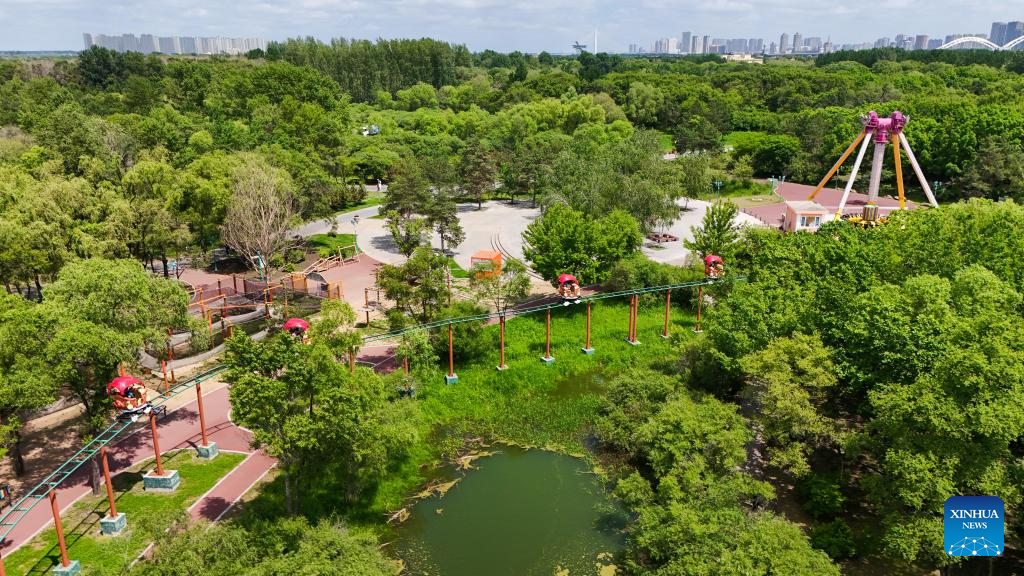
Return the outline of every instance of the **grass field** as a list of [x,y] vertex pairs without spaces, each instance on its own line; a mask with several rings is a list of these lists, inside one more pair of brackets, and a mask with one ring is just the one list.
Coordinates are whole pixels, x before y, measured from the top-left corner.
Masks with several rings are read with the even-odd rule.
[[346,257],[351,256],[354,251],[354,246],[356,242],[356,235],[340,233],[333,236],[326,234],[316,234],[307,238],[306,242],[309,247],[319,251],[321,257],[326,257],[338,254],[341,249]]
[[[83,574],[91,576],[121,574],[149,543],[159,538],[175,521],[184,516],[186,510],[225,475],[244,459],[244,454],[222,453],[210,462],[196,458],[192,449],[164,454],[164,467],[180,471],[181,483],[174,493],[145,493],[141,476],[156,465],[151,460],[113,477],[117,511],[127,514],[128,528],[120,535],[111,537],[100,535],[99,520],[108,513],[105,493],[99,497],[88,495],[62,514],[62,523],[69,549],[69,559],[81,561]],[[55,529],[50,527],[4,560],[8,574],[47,575],[60,558]]]

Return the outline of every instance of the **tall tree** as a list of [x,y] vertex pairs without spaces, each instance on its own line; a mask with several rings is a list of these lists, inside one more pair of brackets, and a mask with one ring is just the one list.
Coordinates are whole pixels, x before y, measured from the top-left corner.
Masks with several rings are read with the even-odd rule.
[[269,166],[265,161],[253,155],[234,173],[234,196],[229,207],[222,231],[223,240],[233,249],[244,256],[263,277],[267,276],[271,259],[290,245],[289,230],[295,219],[294,201],[291,180],[287,173]]
[[484,142],[478,139],[473,139],[468,144],[462,156],[459,166],[459,171],[464,189],[470,196],[475,198],[478,204],[478,209],[482,208],[482,201],[485,194],[494,189],[497,179],[497,166],[494,154]]

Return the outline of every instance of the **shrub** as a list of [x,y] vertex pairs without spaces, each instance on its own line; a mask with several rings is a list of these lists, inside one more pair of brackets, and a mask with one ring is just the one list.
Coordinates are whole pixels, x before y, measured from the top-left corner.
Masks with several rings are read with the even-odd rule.
[[814,528],[810,532],[810,540],[813,547],[822,550],[830,557],[836,560],[852,557],[857,553],[852,531],[846,522],[840,518]]
[[[494,346],[493,333],[489,334],[484,331],[484,325],[482,321],[458,323],[453,326],[454,350],[454,358],[461,361],[477,358],[484,354]],[[478,315],[487,313],[487,309],[473,302],[467,301],[455,301],[450,307],[440,310],[437,319],[453,318]],[[448,350],[448,328],[443,326],[431,334],[431,346],[446,362]]]
[[287,261],[295,264],[302,263],[305,259],[305,252],[301,249],[296,248],[288,251],[286,257]]
[[797,495],[803,504],[804,510],[816,518],[831,517],[837,516],[843,511],[845,500],[838,483],[834,478],[820,474],[811,474],[797,483]]

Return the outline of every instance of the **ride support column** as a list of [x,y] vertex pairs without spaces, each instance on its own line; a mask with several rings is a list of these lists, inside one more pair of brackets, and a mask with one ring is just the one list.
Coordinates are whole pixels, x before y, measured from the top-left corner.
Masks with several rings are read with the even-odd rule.
[[149,472],[143,476],[145,490],[152,491],[168,492],[176,489],[180,483],[180,477],[177,470],[163,470],[155,412],[151,411],[149,414],[149,419],[152,436],[156,467],[153,471]]
[[699,286],[698,291],[697,314],[695,328],[692,330],[696,333],[702,333],[701,324],[701,314],[703,299],[703,286]]
[[505,362],[505,329],[506,317],[503,312],[499,317],[499,365],[495,368],[499,371],[502,371],[508,368]]
[[197,381],[195,387],[197,398],[197,406],[199,415],[199,419],[201,439],[201,444],[196,447],[198,457],[209,460],[214,458],[220,453],[216,443],[208,441],[206,425],[201,382]]
[[664,327],[662,337],[666,339],[669,338],[670,315],[671,295],[671,290],[667,290],[666,293],[665,308]]
[[445,377],[446,384],[454,384],[458,382],[458,377],[455,373],[454,368],[453,325],[450,321],[448,327],[448,349],[449,369],[448,373]]
[[547,364],[554,363],[555,359],[551,354],[551,310],[550,307],[546,310],[546,332],[545,355],[541,357],[541,360]]
[[594,353],[594,349],[591,345],[591,308],[592,302],[588,300],[586,304],[585,338],[584,347],[580,350],[585,354],[590,355]]
[[100,448],[100,457],[109,506],[109,512],[108,516],[100,519],[101,534],[106,535],[115,535],[121,533],[126,526],[126,514],[117,512],[116,505],[109,468],[106,446]]
[[65,537],[61,521],[56,495],[56,487],[51,487],[49,496],[60,553],[60,564],[54,568],[51,572],[54,576],[71,576],[79,574],[81,570],[80,562],[77,560],[71,561],[69,559]]

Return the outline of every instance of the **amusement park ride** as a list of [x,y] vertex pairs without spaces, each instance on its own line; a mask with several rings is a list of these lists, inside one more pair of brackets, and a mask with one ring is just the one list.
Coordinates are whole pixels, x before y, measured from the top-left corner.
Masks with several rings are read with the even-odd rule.
[[901,160],[900,147],[904,150],[918,180],[930,204],[934,207],[939,206],[903,131],[910,118],[897,111],[884,119],[872,110],[867,116],[862,117],[863,129],[817,186],[807,200],[813,200],[860,143],[861,146],[837,209],[836,218],[844,217],[843,210],[848,199],[866,152],[871,142],[875,144],[872,160],[868,191],[868,199],[861,215],[847,217],[853,223],[867,226],[871,226],[886,222],[884,217],[879,217],[878,198],[886,145],[891,143],[893,147],[897,189],[900,209],[905,209],[904,183]]

